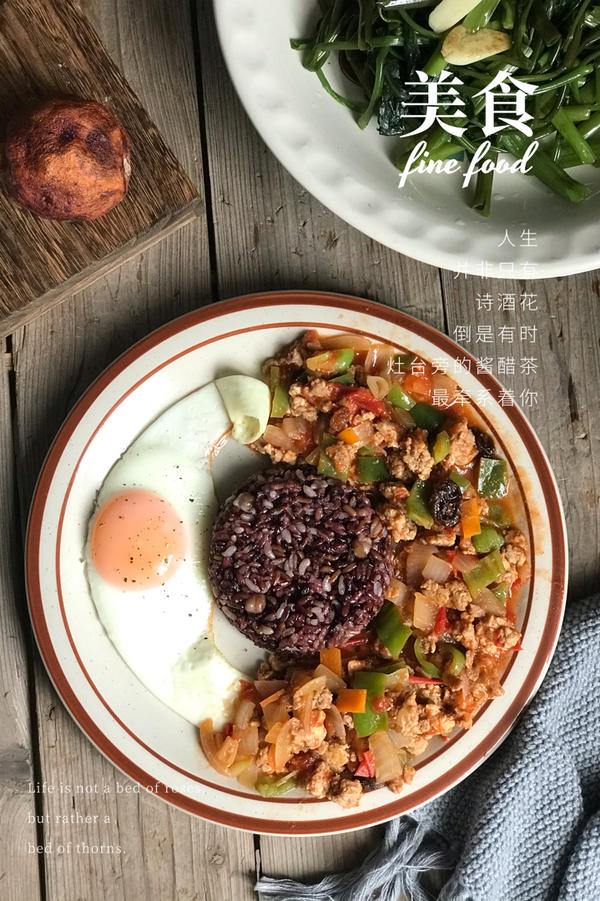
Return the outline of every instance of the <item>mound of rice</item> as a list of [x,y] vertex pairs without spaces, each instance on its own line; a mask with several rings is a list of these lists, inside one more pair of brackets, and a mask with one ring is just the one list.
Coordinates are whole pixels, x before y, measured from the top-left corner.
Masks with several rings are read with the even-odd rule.
[[341,646],[366,628],[381,606],[391,577],[390,542],[385,528],[366,491],[317,474],[308,467],[276,465],[256,474],[228,500],[217,517],[211,540],[209,574],[217,604],[236,627],[257,645],[287,655],[317,653],[321,648]]

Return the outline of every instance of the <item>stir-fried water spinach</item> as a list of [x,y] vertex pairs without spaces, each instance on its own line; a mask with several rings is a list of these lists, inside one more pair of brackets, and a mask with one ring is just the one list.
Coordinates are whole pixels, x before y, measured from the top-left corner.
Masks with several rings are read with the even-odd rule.
[[[393,0],[319,0],[320,14],[313,34],[305,40],[291,40],[291,47],[301,52],[304,67],[315,72],[326,91],[337,101],[348,107],[362,130],[375,118],[380,134],[401,139],[395,163],[404,171],[412,148],[425,139],[430,162],[452,159],[470,160],[487,139],[492,143],[487,157],[494,160],[503,152],[520,160],[533,140],[540,141],[540,147],[528,163],[532,174],[559,195],[575,203],[585,199],[590,190],[565,170],[585,163],[600,166],[600,4],[585,0],[446,0],[426,6],[395,6]],[[460,119],[442,119],[465,129],[462,135],[451,134],[436,120],[424,133],[403,137],[417,128],[415,89],[407,84],[418,80],[417,71],[425,72],[431,82],[439,78],[444,69],[464,83],[455,87],[464,103]],[[485,96],[480,93],[502,71],[537,89],[525,100],[532,137],[511,126],[485,137]],[[479,173],[471,206],[484,215],[490,214],[494,172]],[[335,58],[349,86],[343,94],[332,86],[324,63]],[[451,99],[440,90],[437,102],[439,117],[450,116],[457,108],[449,106]]]

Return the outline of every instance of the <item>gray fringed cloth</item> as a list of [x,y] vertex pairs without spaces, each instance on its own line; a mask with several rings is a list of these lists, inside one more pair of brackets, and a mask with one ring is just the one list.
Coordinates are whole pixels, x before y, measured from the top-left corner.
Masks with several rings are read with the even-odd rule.
[[326,876],[310,887],[287,879],[262,878],[257,885],[260,901],[477,901],[600,901],[600,595],[569,606],[554,660],[538,694],[520,718],[519,723],[497,752],[463,783],[411,814],[389,822],[383,843],[353,872]]

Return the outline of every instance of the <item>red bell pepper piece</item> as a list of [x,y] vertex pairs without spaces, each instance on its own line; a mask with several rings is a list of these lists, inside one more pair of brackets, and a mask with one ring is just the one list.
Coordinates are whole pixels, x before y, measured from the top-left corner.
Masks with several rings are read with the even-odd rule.
[[365,411],[374,413],[376,417],[390,419],[390,413],[384,402],[378,399],[366,388],[354,388],[347,392],[345,396],[347,406],[355,413],[361,411]]
[[361,762],[353,775],[361,777],[370,778],[375,777],[375,764],[372,752],[369,750],[362,752]]
[[408,682],[412,684],[433,685],[442,684],[442,680],[437,678],[429,677],[424,677],[413,675],[409,675]]
[[447,611],[446,607],[441,607],[438,611],[436,617],[434,628],[434,634],[438,637],[448,630],[448,624]]
[[459,572],[456,568],[454,564],[455,559],[457,551],[454,549],[448,549],[446,553],[448,562],[452,565],[453,572],[453,576],[456,578],[460,576]]

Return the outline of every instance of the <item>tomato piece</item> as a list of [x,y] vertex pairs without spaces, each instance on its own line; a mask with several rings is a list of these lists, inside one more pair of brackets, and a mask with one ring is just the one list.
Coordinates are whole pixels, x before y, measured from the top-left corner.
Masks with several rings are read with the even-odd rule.
[[433,388],[433,383],[431,371],[428,366],[423,372],[407,374],[402,383],[403,390],[410,394],[428,400],[431,396]]
[[441,607],[438,611],[436,617],[434,628],[434,634],[438,637],[448,630],[448,624],[447,611],[446,607]]
[[352,412],[366,411],[374,413],[376,417],[389,419],[391,414],[383,401],[378,399],[366,388],[355,388],[347,392],[345,397],[347,405]]

